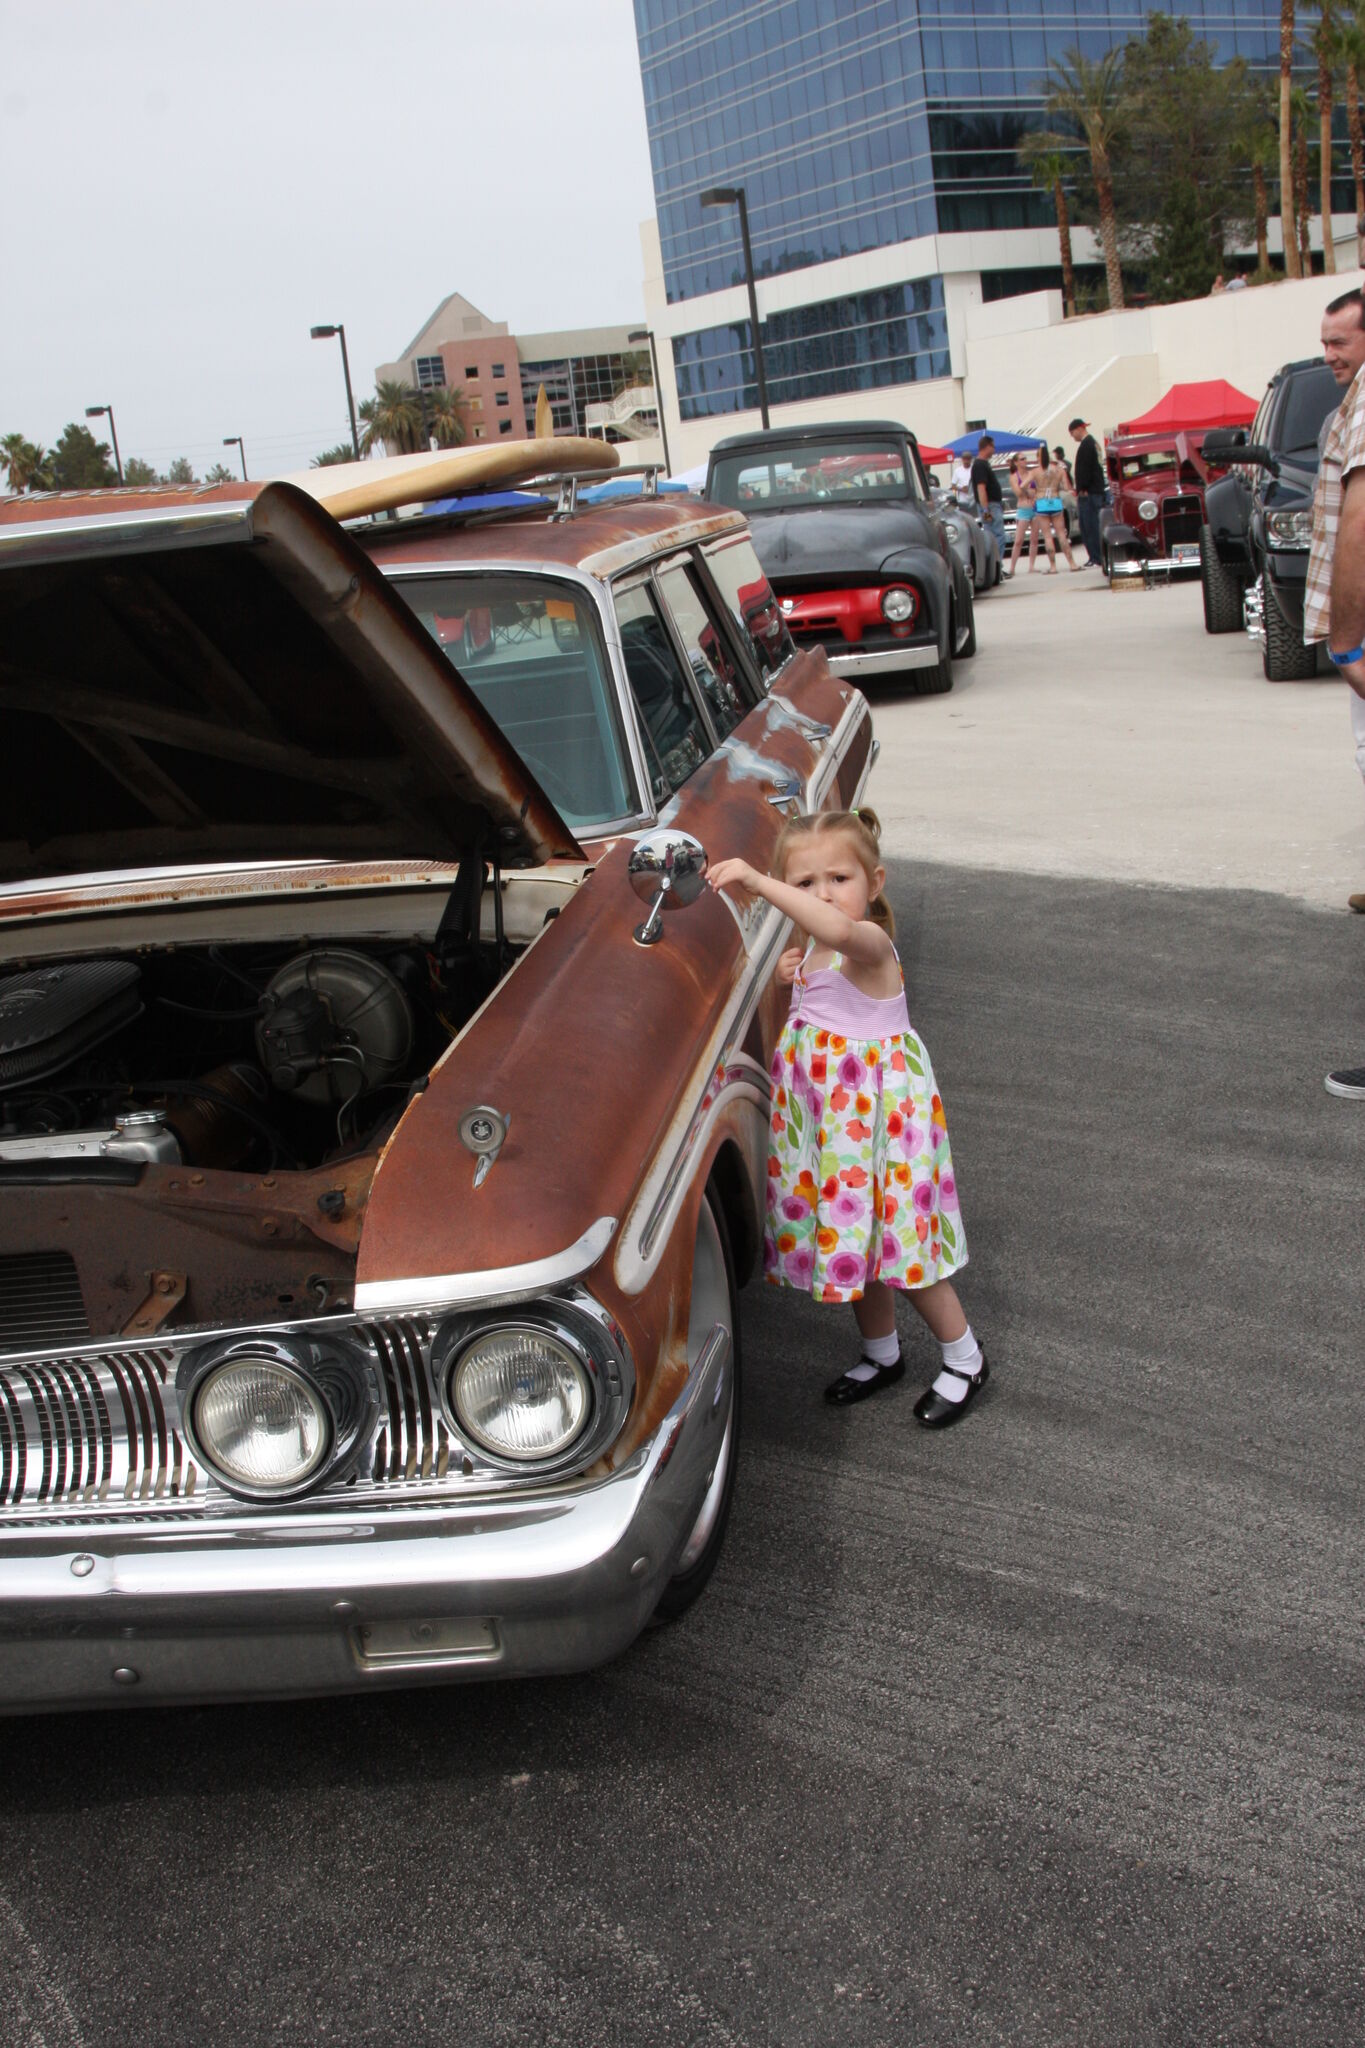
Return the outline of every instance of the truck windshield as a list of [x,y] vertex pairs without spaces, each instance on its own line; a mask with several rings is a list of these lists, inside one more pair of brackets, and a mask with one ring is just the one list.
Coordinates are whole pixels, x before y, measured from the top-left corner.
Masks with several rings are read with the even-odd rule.
[[526,574],[397,575],[391,581],[453,664],[574,832],[624,818],[638,810],[627,763],[616,698],[594,610],[581,589]]
[[708,487],[709,499],[747,512],[797,509],[831,503],[863,503],[916,498],[919,491],[900,447],[894,442],[863,438],[832,438],[814,445],[797,441],[785,449],[779,444],[754,452],[718,457]]

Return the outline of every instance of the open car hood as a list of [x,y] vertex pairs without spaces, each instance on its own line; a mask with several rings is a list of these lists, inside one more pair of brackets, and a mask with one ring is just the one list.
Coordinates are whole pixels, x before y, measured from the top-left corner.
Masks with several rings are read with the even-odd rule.
[[106,869],[248,860],[456,859],[476,853],[510,867],[583,856],[572,833],[453,666],[375,567],[329,515],[291,485],[267,483],[256,490],[16,500],[0,506],[0,746],[10,767],[0,838],[0,882]]

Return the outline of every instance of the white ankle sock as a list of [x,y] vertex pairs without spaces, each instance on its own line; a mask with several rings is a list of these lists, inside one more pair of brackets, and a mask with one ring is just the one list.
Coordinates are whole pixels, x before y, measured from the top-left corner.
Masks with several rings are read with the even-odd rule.
[[848,1377],[856,1381],[865,1381],[875,1376],[876,1368],[894,1364],[899,1356],[899,1340],[895,1330],[883,1338],[862,1338],[862,1357],[858,1363],[848,1370]]
[[965,1380],[956,1376],[959,1371],[975,1376],[979,1372],[982,1360],[981,1350],[969,1325],[964,1334],[957,1339],[940,1344],[944,1366],[957,1370],[940,1372],[933,1383],[933,1391],[950,1402],[957,1403],[966,1398],[970,1388]]

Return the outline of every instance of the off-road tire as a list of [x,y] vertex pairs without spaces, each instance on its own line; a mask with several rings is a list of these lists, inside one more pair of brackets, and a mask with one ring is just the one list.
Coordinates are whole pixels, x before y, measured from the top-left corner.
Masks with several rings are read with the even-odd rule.
[[1313,679],[1317,671],[1316,646],[1307,646],[1294,633],[1279,607],[1273,588],[1267,583],[1264,600],[1264,638],[1262,642],[1263,668],[1267,679],[1278,682]]
[[725,1538],[733,1497],[739,1450],[742,1388],[738,1294],[733,1257],[723,1206],[710,1186],[703,1197],[703,1216],[699,1222],[698,1245],[709,1223],[714,1226],[723,1263],[731,1346],[731,1409],[725,1437],[727,1462],[715,1501],[709,1495],[701,1513],[711,1515],[710,1526],[700,1553],[689,1566],[676,1572],[665,1587],[655,1609],[655,1620],[667,1622],[677,1619],[689,1609],[706,1587],[719,1559]]
[[1209,634],[1231,633],[1243,628],[1243,584],[1218,558],[1211,529],[1205,522],[1200,531],[1202,599],[1205,628]]

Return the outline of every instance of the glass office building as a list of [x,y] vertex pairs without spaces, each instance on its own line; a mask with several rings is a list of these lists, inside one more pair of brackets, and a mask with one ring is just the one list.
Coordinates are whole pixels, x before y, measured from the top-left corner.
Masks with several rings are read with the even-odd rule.
[[[674,306],[743,283],[743,261],[736,211],[701,207],[700,193],[712,186],[742,185],[746,190],[756,278],[772,278],[930,236],[1003,233],[1053,225],[1051,206],[1017,158],[1019,140],[1042,116],[1043,83],[1052,61],[1074,48],[1093,60],[1143,30],[1150,7],[1142,0],[634,0],[667,302]],[[772,401],[822,397],[940,375],[947,342],[940,280],[909,277],[870,294],[813,288],[810,303],[764,319],[765,361]],[[756,404],[747,324],[699,325],[673,338],[683,419]],[[1278,65],[1279,6],[1270,0],[1192,0],[1164,11],[1182,14],[1225,60],[1239,54],[1259,69]],[[1012,288],[1009,264],[981,282],[988,298]],[[1016,288],[1035,289],[1041,280],[1035,258]]]

